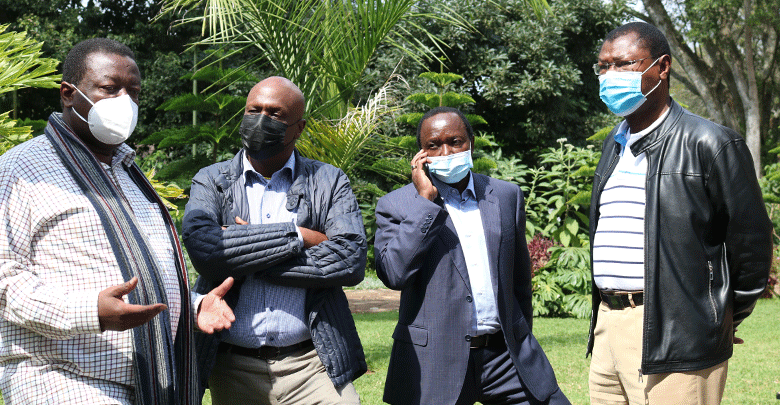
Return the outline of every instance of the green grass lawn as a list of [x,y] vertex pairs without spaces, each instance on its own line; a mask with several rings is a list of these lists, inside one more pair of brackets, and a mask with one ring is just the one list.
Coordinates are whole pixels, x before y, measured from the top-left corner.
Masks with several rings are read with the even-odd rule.
[[[775,399],[776,392],[780,391],[780,364],[778,330],[780,319],[780,299],[760,300],[753,314],[741,326],[738,336],[745,340],[745,344],[736,346],[734,355],[730,361],[727,384],[725,391],[723,405],[780,405],[780,401]],[[575,319],[537,318],[534,322],[534,333],[550,359],[563,391],[574,405],[588,404],[587,373],[590,359],[585,357],[588,321]],[[371,314],[358,314],[354,315],[367,359],[369,372],[354,383],[364,405],[382,404],[382,394],[392,341],[391,335],[397,319],[397,312]],[[211,401],[208,392],[202,404],[210,405]]]
[[[745,344],[736,346],[734,355],[729,363],[729,369],[723,404],[740,405],[780,405],[780,400],[775,399],[776,392],[780,391],[780,341],[778,337],[778,325],[780,321],[780,299],[760,300],[754,312],[742,325],[737,335],[745,340]],[[549,318],[535,318],[534,323],[534,333],[550,359],[561,387],[574,405],[589,404],[587,379],[590,358],[585,358],[587,339],[588,320]],[[355,384],[364,405],[382,404],[381,399],[392,340],[391,335],[397,319],[397,312],[376,314],[356,314],[355,318],[367,358],[369,373],[357,380]]]

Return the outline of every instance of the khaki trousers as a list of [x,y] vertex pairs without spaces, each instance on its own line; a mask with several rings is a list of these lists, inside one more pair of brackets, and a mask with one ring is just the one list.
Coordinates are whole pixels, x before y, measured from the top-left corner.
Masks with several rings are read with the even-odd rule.
[[596,326],[594,332],[594,345],[591,362],[589,378],[590,399],[592,405],[716,405],[721,403],[727,374],[727,361],[707,369],[694,371],[646,375],[640,373],[641,366],[643,317],[644,305],[620,310],[611,310],[603,302],[600,307]]
[[275,405],[310,404],[314,405],[341,404],[360,405],[360,398],[352,383],[336,390],[327,373],[314,348],[294,352],[277,359],[267,361],[231,353],[218,353],[215,366],[209,379],[209,385],[213,405],[248,405],[252,404]]

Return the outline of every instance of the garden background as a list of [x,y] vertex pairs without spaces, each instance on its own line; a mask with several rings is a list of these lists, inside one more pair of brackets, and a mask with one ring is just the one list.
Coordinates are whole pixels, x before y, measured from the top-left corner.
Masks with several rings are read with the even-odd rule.
[[[133,48],[143,78],[139,123],[128,143],[137,150],[137,160],[163,196],[169,198],[173,215],[180,221],[192,176],[203,166],[231,158],[239,149],[238,126],[247,92],[260,78],[282,74],[300,86],[307,98],[307,127],[297,146],[303,155],[333,164],[348,174],[362,209],[370,247],[366,281],[357,288],[380,288],[373,265],[374,210],[378,197],[411,181],[408,162],[416,151],[415,125],[425,110],[442,104],[467,111],[477,133],[474,170],[521,185],[526,195],[527,235],[534,265],[534,315],[561,319],[542,319],[536,325],[580,325],[589,314],[588,210],[591,178],[604,136],[618,121],[598,99],[598,79],[591,69],[605,33],[629,20],[646,20],[661,28],[670,40],[674,61],[671,96],[694,112],[744,133],[753,155],[778,244],[780,224],[780,146],[780,0],[645,0],[641,2],[588,0],[394,0],[321,1],[317,0],[0,0],[0,153],[40,133],[50,112],[59,111],[58,64],[73,45],[86,38],[107,35]],[[777,248],[767,298],[776,295],[780,252]],[[776,298],[758,308],[775,308],[759,329],[778,323]],[[369,326],[373,315],[359,315],[359,323]],[[766,378],[778,389],[778,370]],[[767,338],[775,344],[766,353],[776,352],[776,338]],[[389,347],[389,333],[380,340]]]

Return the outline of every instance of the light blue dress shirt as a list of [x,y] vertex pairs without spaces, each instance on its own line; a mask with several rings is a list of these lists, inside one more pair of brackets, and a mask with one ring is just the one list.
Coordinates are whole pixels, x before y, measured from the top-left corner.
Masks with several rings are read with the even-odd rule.
[[475,193],[473,178],[469,173],[469,180],[467,188],[461,194],[454,188],[440,181],[434,177],[432,181],[442,197],[446,208],[454,224],[465,259],[473,298],[474,314],[472,325],[472,333],[476,335],[491,334],[500,330],[495,293],[491,280],[489,259],[482,219]]
[[[280,347],[292,345],[312,338],[305,317],[306,290],[302,288],[274,285],[259,277],[250,275],[242,285],[239,300],[234,310],[236,319],[231,328],[223,332],[223,341],[242,347],[255,348],[266,345]],[[297,211],[291,212],[286,209],[287,193],[295,177],[295,154],[292,154],[282,169],[274,173],[270,179],[266,179],[254,170],[246,156],[243,162],[246,192],[251,216],[247,222],[254,224],[262,224],[286,222],[297,222]],[[299,239],[303,250],[303,242],[299,231]]]

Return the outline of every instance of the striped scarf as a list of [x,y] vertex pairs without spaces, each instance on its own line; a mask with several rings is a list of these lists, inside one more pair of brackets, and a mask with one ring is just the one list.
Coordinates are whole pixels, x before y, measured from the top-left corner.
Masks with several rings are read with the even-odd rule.
[[[132,329],[133,342],[135,389],[135,405],[192,405],[200,403],[198,396],[196,364],[194,360],[193,323],[190,307],[188,280],[182,252],[173,222],[162,201],[137,165],[133,164],[127,168],[131,178],[151,201],[156,202],[167,225],[170,238],[173,241],[181,296],[181,312],[177,336],[173,338],[168,311],[164,311],[145,324]],[[159,266],[127,200],[92,153],[64,122],[60,113],[52,113],[44,132],[62,161],[91,202],[100,217],[125,281],[138,276],[139,284],[127,297],[131,304],[145,305],[168,302]]]

